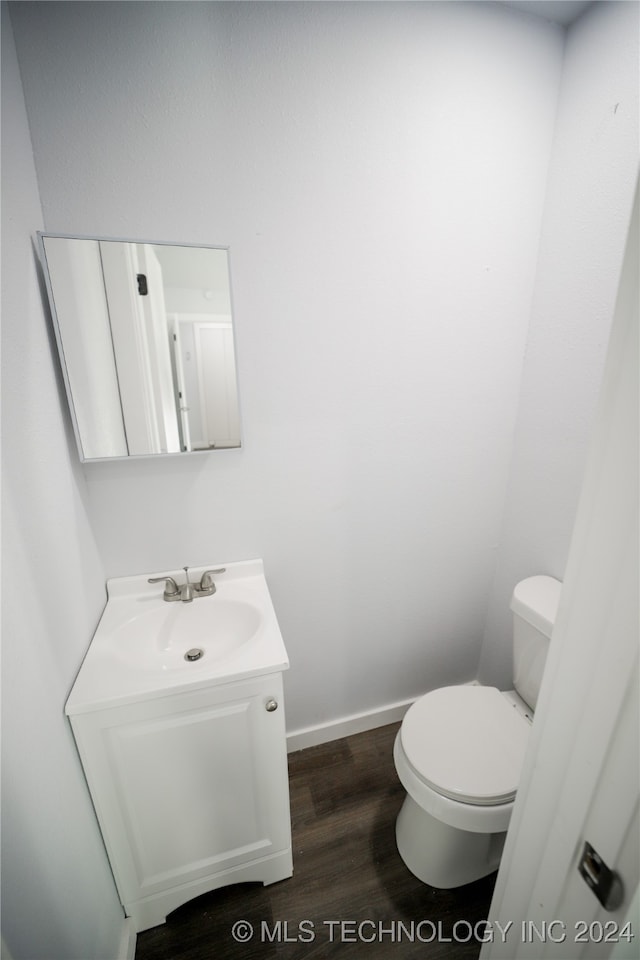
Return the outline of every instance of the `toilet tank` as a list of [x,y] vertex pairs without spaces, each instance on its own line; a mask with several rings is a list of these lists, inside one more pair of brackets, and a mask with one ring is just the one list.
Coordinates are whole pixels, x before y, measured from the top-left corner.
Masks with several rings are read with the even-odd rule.
[[562,584],[557,580],[547,575],[537,575],[524,580],[515,585],[510,606],[513,613],[513,627],[514,687],[518,694],[533,710],[536,706],[546,660],[549,642],[556,617]]

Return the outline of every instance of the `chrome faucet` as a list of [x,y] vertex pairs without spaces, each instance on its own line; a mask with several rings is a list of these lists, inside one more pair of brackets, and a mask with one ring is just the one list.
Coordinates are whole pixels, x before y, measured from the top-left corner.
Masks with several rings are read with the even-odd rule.
[[192,602],[194,598],[194,585],[189,581],[188,567],[184,566],[185,575],[185,582],[180,589],[180,600],[183,602]]
[[192,583],[189,579],[188,567],[184,567],[185,575],[185,583],[179,586],[173,576],[164,576],[147,579],[149,583],[165,582],[165,587],[163,595],[163,599],[168,602],[179,601],[189,603],[195,598],[213,595],[216,591],[216,586],[212,578],[212,574],[224,573],[226,568],[208,570],[203,573],[199,584]]

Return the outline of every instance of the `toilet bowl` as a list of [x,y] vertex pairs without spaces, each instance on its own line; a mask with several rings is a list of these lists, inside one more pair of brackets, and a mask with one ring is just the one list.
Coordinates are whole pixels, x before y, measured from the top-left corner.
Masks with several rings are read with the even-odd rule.
[[[398,776],[407,793],[396,822],[396,841],[400,856],[414,875],[431,886],[446,889],[458,887],[492,873],[498,867],[518,787],[549,640],[559,598],[561,584],[551,577],[530,577],[516,586],[511,605],[514,615],[514,676],[517,689],[503,692],[494,687],[473,684],[443,687],[426,694],[414,703],[406,713],[394,744],[394,760]],[[518,687],[527,693],[527,700],[522,699]]]

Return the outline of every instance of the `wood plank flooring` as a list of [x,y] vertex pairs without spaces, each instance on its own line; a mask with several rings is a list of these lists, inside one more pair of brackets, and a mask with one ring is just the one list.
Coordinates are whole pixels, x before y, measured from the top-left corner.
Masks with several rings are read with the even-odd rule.
[[[294,870],[293,878],[268,886],[244,884],[213,891],[185,904],[170,915],[166,924],[138,934],[136,960],[240,960],[321,960],[363,958],[370,960],[474,960],[479,956],[483,927],[473,928],[487,916],[496,875],[452,891],[437,890],[419,882],[405,867],[395,846],[395,819],[405,796],[393,765],[392,748],[398,723],[291,754],[289,758]],[[254,933],[244,942],[234,940],[233,925],[243,921],[250,923]],[[240,925],[236,931],[246,937],[250,927]]]

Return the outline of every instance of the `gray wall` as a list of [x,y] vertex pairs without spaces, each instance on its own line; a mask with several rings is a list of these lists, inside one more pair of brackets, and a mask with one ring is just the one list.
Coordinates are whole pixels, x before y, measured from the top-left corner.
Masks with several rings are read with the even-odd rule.
[[479,676],[506,688],[511,682],[511,621],[508,606],[513,585],[525,576],[543,572],[563,579],[593,416],[615,303],[638,168],[638,61],[639,9],[636,3],[596,3],[571,27],[567,39],[555,137],[550,168],[527,347],[523,371],[509,483],[495,577],[492,585]]
[[61,399],[61,385],[36,274],[32,235],[42,224],[32,153],[10,23],[2,4],[2,192],[3,196],[2,371],[2,525],[3,529],[2,660],[2,935],[15,960],[115,960],[123,916],[69,727],[62,708],[105,601],[104,570],[88,520],[86,482],[75,457]]
[[563,31],[555,25],[490,4],[146,3],[13,3],[12,9],[46,227],[51,230],[231,245],[245,449],[190,460],[86,466],[90,519],[109,576],[262,556],[292,663],[287,680],[288,728],[294,730],[406,700],[432,687],[475,677],[503,510],[562,63]]

